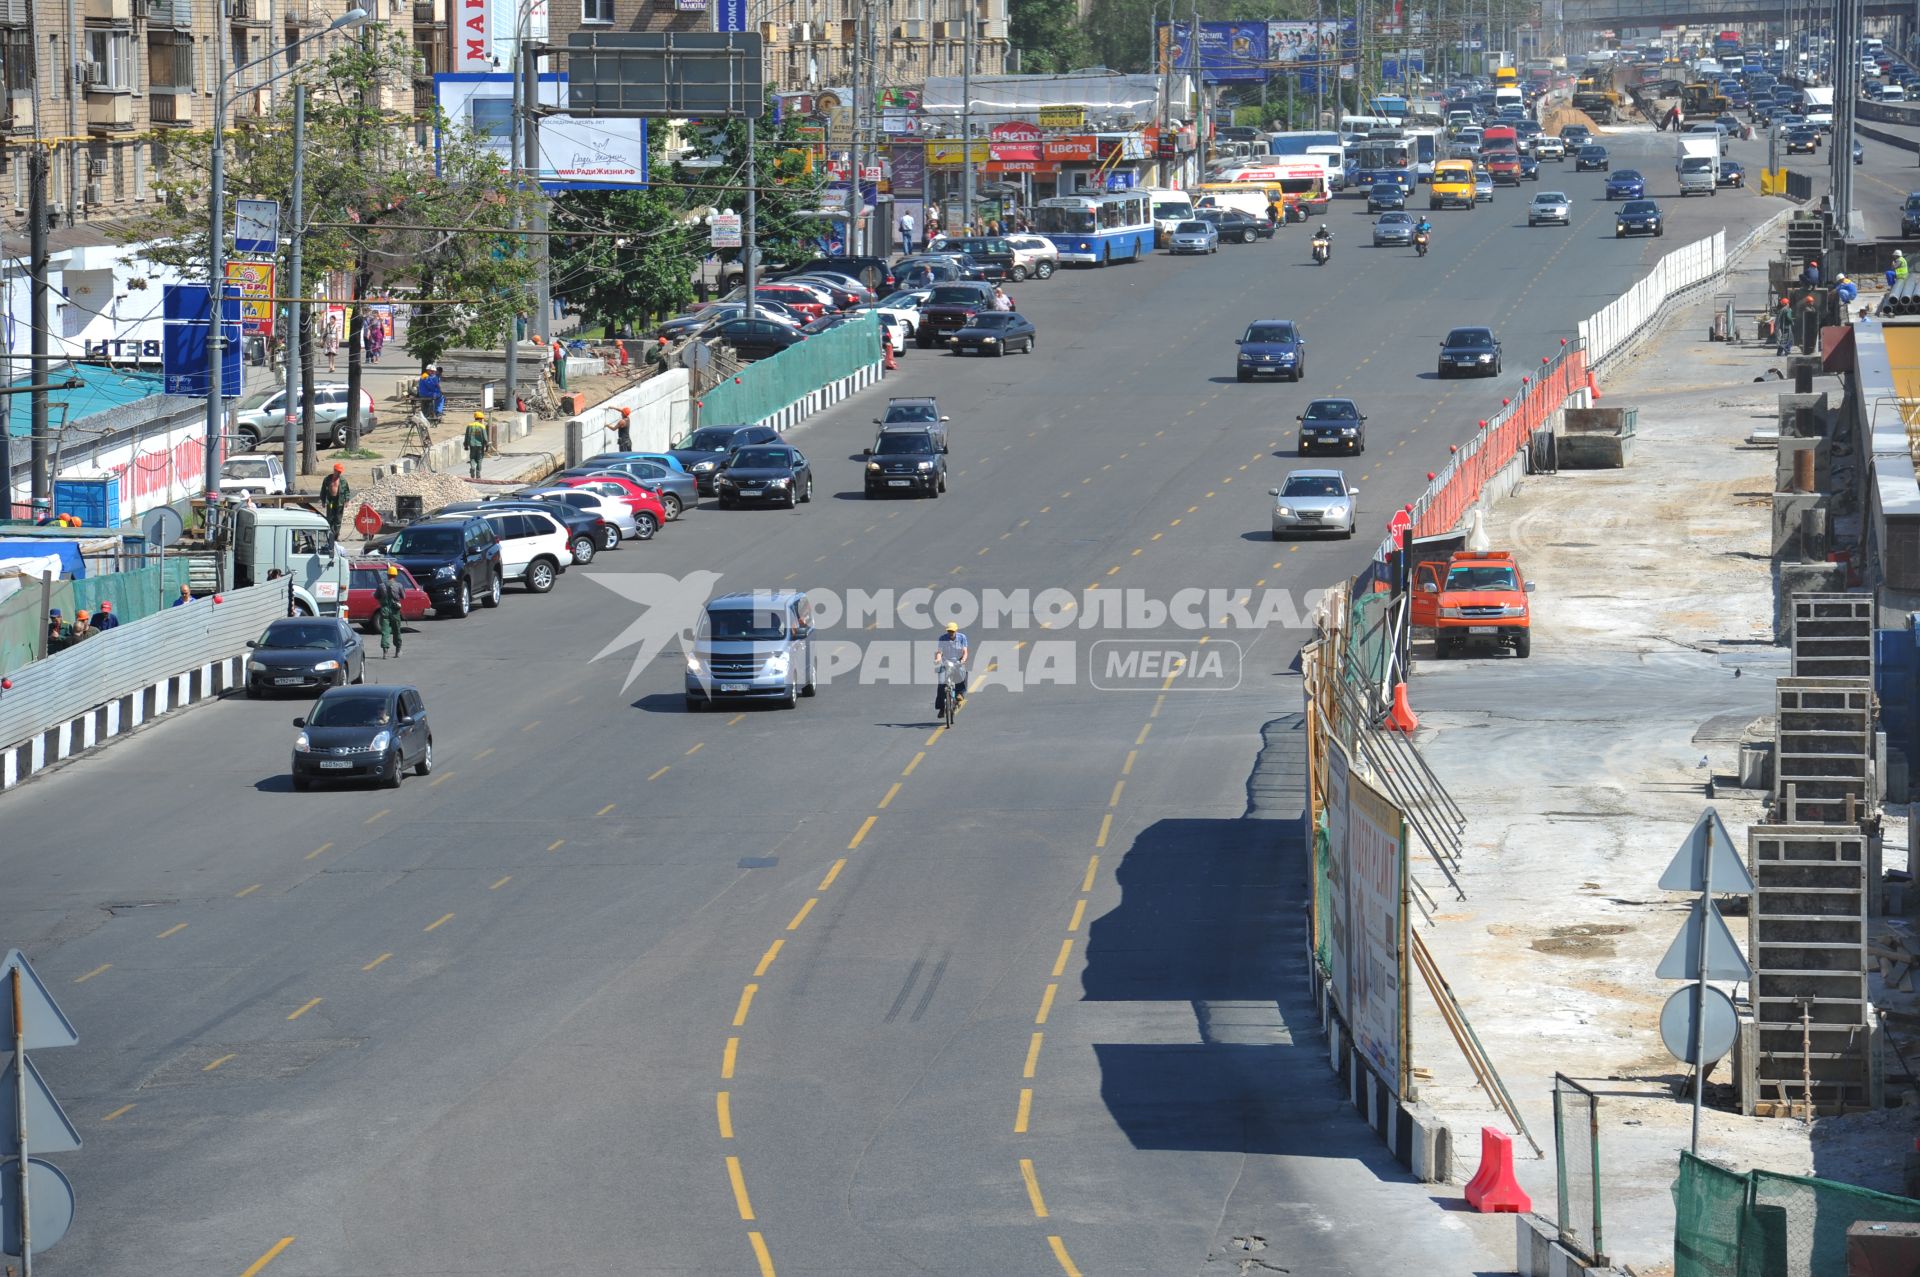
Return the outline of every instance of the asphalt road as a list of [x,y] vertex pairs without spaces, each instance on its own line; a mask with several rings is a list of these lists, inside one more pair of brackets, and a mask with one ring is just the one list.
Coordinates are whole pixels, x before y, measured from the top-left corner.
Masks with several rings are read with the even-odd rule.
[[[988,363],[926,353],[795,436],[820,473],[817,500],[795,512],[702,510],[533,598],[415,629],[402,662],[377,671],[425,689],[439,768],[398,791],[291,792],[285,773],[298,703],[236,701],[193,711],[26,786],[0,802],[0,942],[27,950],[82,1033],[82,1046],[36,1060],[88,1142],[58,1161],[79,1186],[80,1218],[42,1274],[901,1274],[1201,1273],[1245,1258],[1311,1274],[1500,1272],[1511,1262],[1511,1224],[1450,1214],[1398,1170],[1337,1094],[1303,982],[1297,626],[1233,624],[1232,601],[1288,590],[1287,612],[1362,564],[1387,517],[1525,371],[1664,251],[1725,225],[1736,235],[1778,207],[1748,192],[1679,203],[1665,241],[1616,241],[1597,173],[1545,177],[1577,198],[1574,228],[1525,228],[1526,185],[1475,211],[1438,214],[1432,256],[1368,247],[1365,216],[1337,203],[1333,263],[1313,267],[1302,228],[1207,258],[1073,272],[1013,290],[1042,333],[1038,354]],[[1000,660],[950,733],[933,724],[930,689],[840,676],[797,710],[685,713],[679,660],[593,659],[639,611],[592,576],[704,571],[724,588],[1137,590],[1159,602],[1193,586],[1220,590],[1206,633],[1157,628],[1191,674],[1107,691],[1092,643],[1138,631],[1074,628],[1099,596],[1043,626],[969,627],[982,663]],[[1312,395],[1353,394],[1370,415],[1368,453],[1338,463],[1360,481],[1363,536],[1351,542],[1271,542],[1267,488],[1293,467],[1291,419]],[[953,490],[939,501],[863,502],[857,453],[886,394],[934,392],[953,419]],[[1298,319],[1311,339],[1303,386],[1234,384],[1231,338],[1258,316]],[[1454,323],[1491,323],[1508,343],[1500,381],[1435,380],[1438,338]],[[1651,133],[1617,144],[1618,160],[1668,174],[1671,140]],[[838,630],[878,659],[932,629]],[[1005,677],[1059,641],[1053,681]]]
[[[1901,227],[1901,207],[1909,191],[1920,190],[1920,162],[1915,153],[1862,136],[1863,162],[1855,167],[1854,198],[1863,215],[1868,234],[1875,237],[1898,238]],[[1828,141],[1821,148],[1813,157],[1803,154],[1783,158],[1789,168],[1811,174],[1817,196],[1828,191]],[[1867,121],[1874,129],[1920,138],[1920,130]],[[1754,146],[1762,162],[1766,154],[1766,133],[1757,131]],[[1758,162],[1749,167],[1757,176]]]

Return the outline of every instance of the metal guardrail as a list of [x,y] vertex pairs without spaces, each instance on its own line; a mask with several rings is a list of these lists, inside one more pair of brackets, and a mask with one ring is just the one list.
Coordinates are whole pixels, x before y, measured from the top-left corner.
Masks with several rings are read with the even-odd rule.
[[47,728],[164,679],[238,653],[274,619],[287,615],[287,590],[282,582],[273,582],[221,594],[218,604],[210,596],[124,624],[25,667],[13,674],[13,688],[0,695],[0,748],[21,744]]

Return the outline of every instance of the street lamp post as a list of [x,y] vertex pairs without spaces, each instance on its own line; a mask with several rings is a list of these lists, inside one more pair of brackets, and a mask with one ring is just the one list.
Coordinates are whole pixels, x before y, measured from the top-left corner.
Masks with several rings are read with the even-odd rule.
[[[216,81],[212,134],[211,187],[209,206],[209,295],[210,307],[207,358],[208,387],[204,465],[204,491],[210,499],[219,489],[219,447],[224,428],[222,369],[225,340],[222,324],[226,266],[224,235],[225,206],[224,137],[228,104],[227,83],[249,70],[330,33],[362,24],[369,17],[365,9],[352,7],[321,31],[314,32],[286,47],[233,68]],[[227,22],[226,2],[220,2],[216,16],[216,45],[222,43],[221,34]],[[252,88],[256,92],[299,69],[296,62]],[[216,48],[216,66],[225,55]],[[299,227],[294,226],[291,233],[299,235]]]

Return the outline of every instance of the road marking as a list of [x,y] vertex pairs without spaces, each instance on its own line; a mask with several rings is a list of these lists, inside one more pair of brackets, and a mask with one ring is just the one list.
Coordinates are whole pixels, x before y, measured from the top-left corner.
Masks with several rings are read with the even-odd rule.
[[1109,803],[1109,807],[1116,807],[1123,791],[1126,781],[1123,779],[1116,782],[1110,797]]
[[646,778],[649,782],[657,779],[671,769],[669,765],[663,766],[652,773]]
[[1151,729],[1151,723],[1144,724],[1135,742],[1136,747],[1143,745],[1146,738]]
[[734,1135],[730,1109],[730,1092],[723,1090],[716,1093],[716,1102],[718,1123],[721,1139],[726,1140],[734,1139]]
[[1157,718],[1165,699],[1164,692],[1157,695],[1149,716],[1151,718]]
[[77,984],[86,982],[111,969],[112,964],[107,962],[74,979],[73,983]]
[[[1164,532],[1155,532],[1149,540],[1158,542],[1165,535]],[[1135,551],[1136,555],[1140,551]]]
[[1019,1159],[1019,1168],[1035,1215],[1039,1218],[1047,1218],[1048,1214],[1037,1180],[1032,1159]]
[[1073,1262],[1066,1249],[1063,1239],[1057,1235],[1049,1235],[1047,1240],[1052,1251],[1063,1272],[1064,1277],[1084,1277]]
[[206,1065],[202,1069],[203,1073],[215,1070],[236,1057],[236,1053],[230,1053],[217,1058]]
[[729,1179],[732,1187],[740,1217],[744,1221],[753,1221],[755,1218],[746,1188],[739,1158],[735,1156],[727,1156],[726,1162]]
[[857,850],[867,834],[877,821],[877,815],[870,814],[865,819],[849,843],[847,850]]
[[758,1264],[760,1277],[776,1277],[775,1271],[767,1245],[761,1233],[757,1231],[750,1231],[748,1236]]
[[1077,932],[1084,918],[1087,902],[1083,897],[1076,901],[1071,919],[1068,928],[1069,932]]
[[569,705],[576,704],[584,699],[584,694],[580,694],[569,699],[566,703]]
[[1044,506],[1037,512],[1040,514],[1046,514],[1050,512],[1051,507],[1050,506]]
[[790,932],[797,930],[817,903],[817,897],[811,897],[799,910],[786,928]]
[[307,854],[305,859],[310,860],[318,857],[328,851],[335,845],[330,841],[321,845],[313,851]]
[[489,891],[497,890],[511,880],[511,874],[500,878],[489,887]]
[[157,939],[165,939],[177,934],[181,931],[185,930],[191,924],[183,923],[179,923],[158,934]]
[[745,719],[746,715],[743,711],[735,715],[733,718],[729,719],[725,725],[730,726],[738,724]]
[[784,945],[784,939],[775,939],[756,967],[754,973],[755,977],[763,977],[776,959]]
[[1121,569],[1120,565],[1115,565],[1107,571],[1106,576],[1110,577],[1118,573]]
[[1096,840],[1096,848],[1103,848],[1107,845],[1112,823],[1112,813],[1109,811],[1103,815],[1100,828]]
[[1123,764],[1122,775],[1125,776],[1130,775],[1137,757],[1137,749],[1130,749]]
[[743,1026],[749,1012],[751,1003],[759,987],[755,984],[749,983],[744,986],[732,1023],[735,1028]]
[[555,851],[566,842],[566,839],[562,838],[553,841],[546,849],[549,853]]
[[1014,1126],[1014,1133],[1021,1134],[1028,1133],[1033,1096],[1033,1088],[1021,1088]]
[[[983,547],[977,551],[977,556],[985,556],[989,551],[990,547]],[[958,571],[957,567],[955,570]]]
[[132,1110],[136,1104],[129,1103],[124,1105],[101,1118],[102,1122],[110,1122]]
[[1036,1024],[1043,1025],[1047,1022],[1057,993],[1058,985],[1050,982],[1044,993],[1035,1020]]
[[1023,519],[1015,526],[1018,528],[1024,528],[1029,526],[1031,519]]
[[1034,1078],[1038,1059],[1043,1041],[1043,1033],[1039,1031],[1034,1031],[1031,1036],[1030,1044],[1022,1074],[1023,1078],[1030,1079]]
[[244,898],[256,892],[261,889],[262,884],[255,883],[235,893],[235,898]]
[[288,1022],[296,1020],[315,1007],[321,1004],[323,999],[315,996],[287,1017]]
[[690,756],[700,751],[704,746],[704,742],[696,742],[693,746],[686,750],[684,756]]
[[495,747],[488,747],[474,755],[475,762],[481,760],[495,752]]
[[1080,890],[1084,893],[1092,890],[1101,858],[1095,854],[1090,856],[1089,861]]
[[722,1073],[722,1079],[731,1080],[734,1076],[740,1038],[731,1036],[727,1041],[723,1054]]
[[902,782],[895,781],[877,805],[879,809],[885,810],[902,787]]
[[375,823],[389,814],[392,809],[381,809],[366,819],[364,824],[369,825]]
[[295,1237],[289,1236],[281,1239],[250,1266],[241,1273],[239,1277],[255,1277],[295,1241]]
[[381,954],[362,968],[363,972],[370,972],[390,959],[394,955],[390,952],[386,952]]
[[450,912],[441,916],[441,917],[426,926],[423,930],[427,932],[433,931],[452,919],[456,915]]
[[615,809],[616,804],[610,803],[596,812],[596,816],[604,816]]
[[535,719],[524,725],[522,729],[523,733],[532,731],[540,725],[541,720]]
[[429,787],[435,787],[454,777],[457,773],[449,770],[440,772],[429,783]]
[[832,865],[818,886],[817,890],[824,891],[830,888],[847,862],[844,858],[840,858]]
[[1207,499],[1211,499],[1217,495],[1217,490],[1210,490],[1205,494]]
[[941,735],[944,730],[944,726],[934,730],[930,735],[925,744],[929,748],[940,739]]
[[1062,944],[1051,974],[1056,978],[1063,975],[1070,957],[1074,942],[1071,938],[1063,939]]

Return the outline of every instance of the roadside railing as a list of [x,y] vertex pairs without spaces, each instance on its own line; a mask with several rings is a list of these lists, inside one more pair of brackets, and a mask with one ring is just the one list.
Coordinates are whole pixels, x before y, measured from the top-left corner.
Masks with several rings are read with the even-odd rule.
[[1557,1194],[1557,1225],[1561,1242],[1595,1267],[1608,1267],[1603,1238],[1601,1157],[1599,1139],[1599,1096],[1571,1079],[1556,1072],[1552,1091]]

